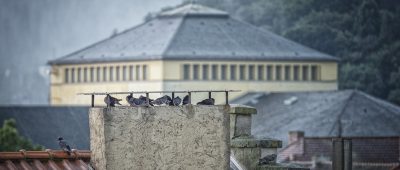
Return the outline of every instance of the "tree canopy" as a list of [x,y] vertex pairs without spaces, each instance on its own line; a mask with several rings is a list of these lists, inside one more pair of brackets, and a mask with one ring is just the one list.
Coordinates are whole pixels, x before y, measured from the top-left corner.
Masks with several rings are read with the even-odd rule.
[[400,1],[380,0],[333,0],[329,1],[311,0],[200,0],[196,2],[202,4],[227,11],[235,17],[262,28],[267,29],[280,35],[315,49],[340,58],[339,79],[339,89],[358,89],[400,105],[400,21]]
[[43,150],[43,147],[39,145],[35,145],[31,143],[31,141],[21,136],[20,135],[16,127],[16,121],[13,119],[9,119],[4,121],[3,125],[0,129],[0,152],[7,151],[18,151],[22,149],[29,150]]

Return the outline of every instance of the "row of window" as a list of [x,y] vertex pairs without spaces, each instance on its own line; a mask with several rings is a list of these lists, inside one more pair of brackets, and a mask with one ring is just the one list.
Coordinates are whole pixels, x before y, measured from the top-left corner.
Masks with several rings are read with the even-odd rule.
[[279,81],[283,80],[290,81],[315,81],[320,80],[320,67],[316,65],[251,65],[210,65],[204,64],[205,65],[192,64],[194,65],[187,64],[183,64],[183,79],[186,80],[251,80],[274,80]]
[[64,82],[67,83],[95,82],[103,82],[124,81],[143,80],[147,80],[147,65],[126,65],[122,66],[115,66],[93,67],[79,67],[65,68],[64,73]]

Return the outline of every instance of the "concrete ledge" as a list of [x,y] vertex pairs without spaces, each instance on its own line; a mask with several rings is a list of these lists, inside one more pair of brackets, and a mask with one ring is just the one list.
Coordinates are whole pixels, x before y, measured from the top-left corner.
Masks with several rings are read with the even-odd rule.
[[234,148],[258,148],[256,147],[263,148],[281,148],[282,146],[282,141],[274,139],[258,139],[247,137],[239,137],[231,140],[231,147]]
[[256,109],[253,107],[248,106],[244,105],[231,104],[230,106],[230,110],[229,113],[232,114],[257,114],[257,109]]

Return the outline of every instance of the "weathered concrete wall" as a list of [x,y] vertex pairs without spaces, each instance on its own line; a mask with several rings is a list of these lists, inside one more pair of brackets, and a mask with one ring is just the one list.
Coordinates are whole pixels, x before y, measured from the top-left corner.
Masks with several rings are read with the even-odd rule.
[[173,107],[164,106],[160,107],[126,107],[104,108],[91,108],[89,114],[92,157],[92,162],[97,169],[228,169],[230,148],[229,147],[229,118],[228,109],[223,106],[185,106]]

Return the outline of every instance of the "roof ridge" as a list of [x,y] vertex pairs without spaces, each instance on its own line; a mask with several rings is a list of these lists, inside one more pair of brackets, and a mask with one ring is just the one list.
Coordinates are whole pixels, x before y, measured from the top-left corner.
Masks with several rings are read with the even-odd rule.
[[225,29],[221,29],[221,28],[218,24],[212,23],[214,25],[219,28],[219,29],[229,40],[230,41],[234,43],[232,44],[235,44],[237,49],[242,49],[243,51],[242,45],[233,39],[232,39],[230,35],[223,30]]
[[397,114],[396,112],[393,112],[393,110],[389,109],[385,106],[383,105],[386,105],[390,107],[395,107],[396,109],[400,109],[400,107],[394,104],[389,102],[373,96],[366,93],[362,91],[356,90],[355,91],[356,93],[363,96],[367,99],[378,105],[387,111],[392,113]]
[[181,20],[178,26],[177,25],[177,29],[175,29],[175,31],[168,42],[167,43],[168,45],[167,46],[161,54],[161,56],[165,56],[167,54],[171,47],[173,42],[176,38],[178,36],[176,36],[177,34],[182,28],[183,23],[186,19],[187,18],[183,16],[182,15]]
[[353,91],[351,91],[351,93],[348,97],[344,102],[345,102],[338,115],[336,121],[332,127],[329,133],[328,134],[328,135],[332,135],[331,134],[334,130],[336,126],[340,126],[338,127],[339,132],[338,136],[341,137],[342,135],[342,129],[341,122],[341,118],[344,113],[344,112],[346,109],[350,100],[354,97],[355,92]]

